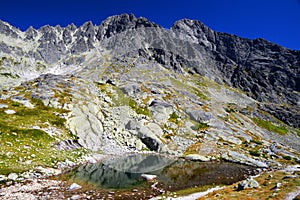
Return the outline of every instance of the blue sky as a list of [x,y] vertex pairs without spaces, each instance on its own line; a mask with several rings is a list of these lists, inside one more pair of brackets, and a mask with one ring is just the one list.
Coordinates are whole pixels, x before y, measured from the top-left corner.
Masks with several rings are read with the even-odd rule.
[[47,24],[64,26],[74,22],[78,27],[86,21],[91,21],[97,25],[108,16],[123,13],[134,13],[137,17],[142,16],[161,25],[168,29],[175,21],[183,18],[198,19],[211,28],[217,31],[229,33],[248,38],[262,38],[281,45],[288,48],[300,50],[300,0],[109,0],[105,1],[101,0],[85,0],[83,1],[75,0],[4,0],[1,3],[0,19],[6,21],[22,30],[26,30],[31,24],[35,29]]

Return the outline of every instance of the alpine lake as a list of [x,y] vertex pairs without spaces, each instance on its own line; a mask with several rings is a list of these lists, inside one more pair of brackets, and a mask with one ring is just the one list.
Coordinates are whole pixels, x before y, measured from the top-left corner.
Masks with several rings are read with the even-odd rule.
[[[218,186],[229,185],[242,180],[257,173],[256,167],[248,166],[234,163],[218,161],[214,162],[203,162],[193,161],[157,154],[132,154],[118,157],[114,156],[96,163],[90,163],[78,166],[72,169],[66,171],[56,179],[67,181],[69,184],[76,183],[82,187],[77,191],[90,194],[92,198],[97,198],[130,199],[148,199],[160,195],[165,195],[173,197],[180,195],[186,195],[190,193],[202,191]],[[152,180],[146,180],[144,176],[155,174],[156,178]],[[70,195],[75,193],[70,190]]]

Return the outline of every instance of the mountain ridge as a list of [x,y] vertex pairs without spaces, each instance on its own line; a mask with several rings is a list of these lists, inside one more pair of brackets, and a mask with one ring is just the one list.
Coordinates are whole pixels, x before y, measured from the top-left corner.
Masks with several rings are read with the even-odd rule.
[[[26,41],[32,50],[26,50],[15,47],[10,47],[1,40],[0,49],[3,53],[15,52],[29,58],[33,57],[36,62],[44,62],[44,65],[50,65],[57,62],[64,66],[64,59],[72,55],[76,55],[96,49],[99,51],[107,49],[120,55],[129,50],[139,49],[143,52],[146,42],[156,62],[170,66],[185,64],[192,68],[195,72],[209,77],[218,82],[224,82],[229,85],[240,89],[260,102],[274,103],[281,106],[262,106],[263,109],[270,113],[275,113],[276,117],[293,126],[299,126],[299,103],[300,79],[299,75],[300,61],[300,51],[291,50],[261,39],[250,40],[233,35],[214,31],[199,21],[186,19],[176,21],[170,29],[166,30],[143,17],[137,18],[132,14],[125,14],[109,17],[97,26],[93,25],[92,22],[87,22],[78,28],[72,24],[63,28],[59,26],[52,27],[48,25],[42,27],[37,30],[29,28],[23,33],[23,39],[17,29],[1,21],[0,32],[6,36]],[[114,35],[126,34],[131,37],[141,36],[140,40],[132,39],[125,43]],[[172,57],[180,55],[177,59],[168,61],[162,59],[166,56]],[[114,36],[118,43],[105,44],[106,40],[112,42]],[[285,105],[289,105],[287,109],[282,109]],[[149,31],[148,36],[144,30]],[[182,54],[178,49],[184,50]],[[36,44],[33,47],[31,41]],[[123,50],[121,45],[126,46]],[[166,53],[167,50],[172,54]],[[72,71],[71,66],[68,70]],[[68,72],[60,67],[63,71]]]

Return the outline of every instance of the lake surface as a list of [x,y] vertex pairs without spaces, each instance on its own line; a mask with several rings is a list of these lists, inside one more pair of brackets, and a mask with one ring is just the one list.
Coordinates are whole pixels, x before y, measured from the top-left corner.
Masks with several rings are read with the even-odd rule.
[[144,186],[148,182],[141,178],[141,174],[152,174],[158,176],[157,180],[160,184],[162,188],[168,188],[169,191],[173,191],[197,186],[214,185],[228,185],[244,179],[255,173],[255,168],[248,166],[225,162],[198,162],[183,160],[161,155],[152,155],[137,154],[119,157],[115,157],[93,164],[88,164],[80,166],[65,174],[64,177],[71,181],[89,184],[101,189],[125,189],[136,188]]

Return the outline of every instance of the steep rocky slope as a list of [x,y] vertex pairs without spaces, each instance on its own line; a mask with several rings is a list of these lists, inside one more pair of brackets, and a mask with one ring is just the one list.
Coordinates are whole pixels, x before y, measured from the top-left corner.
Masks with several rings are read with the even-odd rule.
[[[57,160],[75,159],[83,154],[81,148],[106,154],[118,154],[130,152],[152,151],[176,155],[197,154],[197,159],[207,160],[222,159],[265,168],[281,166],[284,162],[299,162],[300,141],[299,137],[300,111],[299,107],[300,69],[300,52],[284,48],[261,39],[250,40],[227,34],[214,31],[198,21],[185,19],[178,21],[168,30],[145,19],[126,14],[110,17],[97,26],[88,21],[79,28],[72,24],[66,27],[54,26],[45,26],[36,30],[31,27],[23,32],[5,22],[0,21],[0,81],[1,85],[0,116],[1,169],[19,171],[18,163],[26,169],[39,165],[56,167],[63,164]],[[25,152],[31,147],[28,142],[31,137],[28,133],[45,134],[50,137],[43,147],[53,149],[43,153],[50,156],[55,152],[56,158],[44,160],[32,152],[19,154],[13,151]],[[21,145],[14,136],[23,138]],[[61,152],[69,152],[59,157]]]

